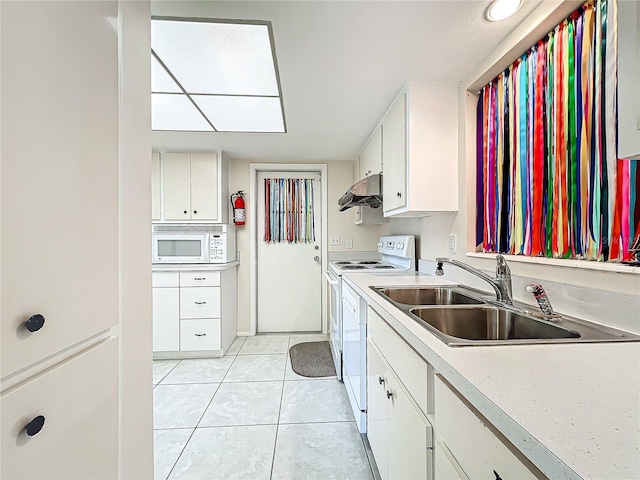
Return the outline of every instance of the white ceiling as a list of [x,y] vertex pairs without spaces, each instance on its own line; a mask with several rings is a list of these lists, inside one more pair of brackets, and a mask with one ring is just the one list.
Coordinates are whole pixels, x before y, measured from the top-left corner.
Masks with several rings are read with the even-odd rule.
[[152,1],[152,15],[163,16],[263,20],[272,22],[288,133],[152,132],[153,147],[162,150],[226,150],[231,157],[256,160],[303,161],[355,160],[359,150],[406,80],[459,82],[539,4],[541,0],[529,0],[513,18],[491,25],[482,19],[487,0],[366,1],[299,0],[295,1],[237,1]]

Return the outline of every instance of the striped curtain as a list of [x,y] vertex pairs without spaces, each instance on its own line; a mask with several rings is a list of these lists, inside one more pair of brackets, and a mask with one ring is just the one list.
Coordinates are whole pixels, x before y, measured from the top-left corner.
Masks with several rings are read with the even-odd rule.
[[640,198],[636,193],[640,178],[637,162],[619,160],[616,155],[617,123],[617,0],[588,1],[481,90],[477,112],[477,204],[476,241],[482,251],[524,255],[609,261],[618,261],[629,257],[629,249],[640,219]]
[[315,241],[314,198],[313,194],[314,184],[312,179],[265,179],[264,183],[265,197],[265,216],[264,241],[268,243],[310,243]]

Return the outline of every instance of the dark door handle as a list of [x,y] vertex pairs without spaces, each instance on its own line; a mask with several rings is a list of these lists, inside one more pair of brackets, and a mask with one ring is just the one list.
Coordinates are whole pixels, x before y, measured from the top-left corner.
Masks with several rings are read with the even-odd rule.
[[45,322],[45,317],[40,314],[36,314],[31,316],[27,321],[23,323],[24,327],[30,332],[35,332],[41,329]]
[[379,376],[378,380],[380,385],[382,385],[384,383],[384,379],[383,378]]
[[194,210],[193,213],[196,214],[197,214],[197,210]]
[[42,429],[44,425],[45,421],[45,416],[39,415],[26,424],[24,428],[28,436],[34,436],[38,434]]
[[186,210],[182,213],[186,214],[189,212]]
[[495,480],[502,480],[499,474],[494,470],[493,471],[493,472],[495,476]]
[[387,398],[390,399],[393,397],[393,394],[389,391],[387,389],[386,394]]
[[197,333],[193,335],[200,337],[205,336],[206,336],[206,333],[201,334],[197,334]]

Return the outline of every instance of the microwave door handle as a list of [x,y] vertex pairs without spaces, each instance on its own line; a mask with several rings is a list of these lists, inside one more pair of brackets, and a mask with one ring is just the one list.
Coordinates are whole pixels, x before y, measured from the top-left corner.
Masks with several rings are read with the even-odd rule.
[[325,271],[324,273],[325,277],[330,285],[334,286],[338,285],[339,281],[337,279],[333,281],[328,271]]

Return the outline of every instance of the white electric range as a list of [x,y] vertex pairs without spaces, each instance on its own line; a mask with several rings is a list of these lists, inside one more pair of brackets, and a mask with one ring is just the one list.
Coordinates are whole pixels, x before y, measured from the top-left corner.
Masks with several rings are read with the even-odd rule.
[[359,429],[364,434],[366,429],[366,304],[355,292],[342,282],[342,273],[380,273],[385,275],[415,271],[415,239],[413,235],[392,235],[380,237],[378,244],[378,253],[382,255],[380,260],[358,260],[329,262],[329,269],[325,274],[330,286],[330,314],[331,318],[330,335],[330,344],[338,378],[344,382]]

